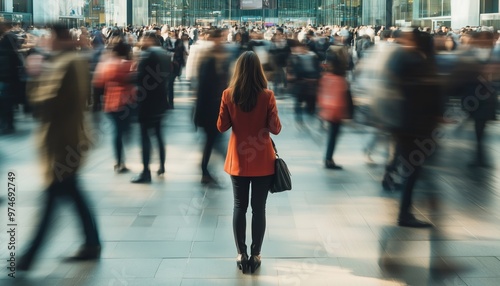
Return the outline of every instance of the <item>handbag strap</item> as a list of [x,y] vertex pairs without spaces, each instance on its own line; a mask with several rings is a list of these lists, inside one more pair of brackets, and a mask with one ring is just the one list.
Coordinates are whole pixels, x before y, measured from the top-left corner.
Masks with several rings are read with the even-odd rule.
[[270,138],[272,143],[275,154],[278,159],[279,157],[278,152],[275,144],[272,138]]

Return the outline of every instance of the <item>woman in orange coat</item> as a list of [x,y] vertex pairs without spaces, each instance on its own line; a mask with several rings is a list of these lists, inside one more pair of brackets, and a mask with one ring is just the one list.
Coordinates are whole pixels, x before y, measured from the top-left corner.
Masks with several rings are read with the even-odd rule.
[[[260,255],[266,224],[265,209],[268,192],[271,186],[274,172],[275,154],[269,133],[278,134],[281,130],[281,125],[278,114],[274,93],[267,89],[267,80],[257,55],[253,52],[245,52],[238,58],[229,88],[223,92],[217,126],[220,133],[232,128],[224,169],[231,177],[233,185],[234,200],[233,221],[233,230],[238,253],[237,262],[238,267],[245,273],[248,267],[252,273],[261,265]],[[251,256],[249,259],[245,242],[246,232],[246,216],[249,200],[249,193],[250,183],[252,187],[251,203],[253,216],[252,221],[252,233]]]
[[330,169],[342,169],[342,167],[336,164],[333,157],[337,139],[340,129],[342,119],[346,119],[348,116],[348,110],[347,97],[348,85],[345,76],[345,70],[339,57],[334,53],[328,53],[326,60],[326,71],[320,79],[318,91],[318,102],[321,110],[319,114],[322,119],[329,122],[329,130],[327,148],[325,158],[325,168]]

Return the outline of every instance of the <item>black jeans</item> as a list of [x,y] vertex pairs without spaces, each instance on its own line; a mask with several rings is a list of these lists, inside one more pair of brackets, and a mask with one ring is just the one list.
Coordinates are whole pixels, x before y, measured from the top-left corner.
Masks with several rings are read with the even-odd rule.
[[239,254],[247,253],[246,238],[246,214],[249,202],[249,196],[250,182],[252,186],[251,206],[252,208],[252,234],[251,255],[259,255],[261,250],[266,226],[266,221],[265,210],[268,193],[273,179],[273,175],[269,176],[255,177],[247,177],[231,176],[233,187],[234,200],[233,219],[233,229],[237,250]]
[[201,166],[203,176],[210,176],[208,169],[208,165],[212,152],[216,147],[218,151],[220,151],[222,155],[226,155],[223,149],[220,145],[221,133],[217,129],[215,125],[211,127],[205,127],[203,128],[205,132],[206,138],[203,154]]
[[156,138],[157,138],[160,158],[160,168],[164,168],[165,164],[165,159],[166,155],[165,146],[161,130],[161,119],[151,121],[146,121],[140,122],[142,149],[143,172],[150,172],[149,166],[150,160],[151,147],[151,143],[149,135],[149,130],[153,130]]
[[484,163],[485,161],[484,147],[483,143],[484,139],[484,135],[487,121],[483,119],[479,119],[475,118],[474,120],[475,126],[476,142],[477,146],[476,153],[476,160],[474,160],[478,163]]
[[26,259],[30,261],[35,257],[46,236],[49,227],[56,207],[57,200],[63,198],[67,198],[74,203],[82,225],[85,237],[85,246],[99,246],[100,242],[96,222],[85,198],[78,185],[78,181],[76,175],[59,182],[55,182],[47,188],[45,207],[37,230],[33,240],[25,255]]
[[396,159],[399,166],[399,174],[403,179],[403,190],[400,205],[399,218],[403,219],[407,217],[411,214],[412,198],[413,189],[421,171],[423,163],[428,159],[427,157],[432,154],[428,155],[421,151],[416,141],[424,139],[416,136],[403,134],[399,134],[395,136],[397,144],[397,148],[399,155]]
[[1,94],[2,91],[0,91],[0,131],[5,130],[13,130],[14,128],[14,101],[13,97]]
[[169,108],[174,108],[174,86],[175,80],[178,76],[172,73],[171,73],[169,77],[168,88],[168,100]]
[[339,132],[340,132],[341,122],[329,122],[329,129],[328,138],[327,149],[325,157],[325,160],[330,161],[328,160],[333,160],[333,156],[335,149],[338,136]]
[[111,119],[114,126],[113,147],[114,147],[115,157],[116,162],[118,165],[124,163],[123,140],[124,135],[130,130],[130,116],[128,115],[128,111],[119,111],[117,112],[112,112],[108,113]]

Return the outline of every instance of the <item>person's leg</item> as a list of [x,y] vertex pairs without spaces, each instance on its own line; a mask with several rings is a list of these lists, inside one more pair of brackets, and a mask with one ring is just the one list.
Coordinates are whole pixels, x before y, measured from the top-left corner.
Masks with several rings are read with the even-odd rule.
[[233,214],[233,232],[238,253],[239,254],[247,254],[246,237],[246,214],[248,206],[249,200],[249,193],[250,179],[246,177],[231,176],[232,183],[233,187],[234,203]]
[[145,122],[141,122],[140,125],[141,134],[142,150],[142,152],[143,172],[150,172],[149,165],[150,161],[151,145],[149,134],[150,124]]
[[77,177],[75,176],[69,179],[68,178],[70,184],[67,190],[66,190],[69,197],[74,201],[76,209],[79,215],[82,225],[85,236],[85,247],[100,247],[100,241],[96,224],[95,217],[92,213],[89,207],[86,199],[79,187]]
[[328,138],[327,149],[325,157],[325,161],[333,161],[333,155],[335,150],[337,138],[340,130],[341,123],[339,122],[329,122],[329,129]]
[[45,204],[37,230],[30,245],[21,257],[19,262],[17,266],[19,270],[28,270],[36,256],[46,236],[53,217],[53,214],[57,206],[56,201],[59,196],[65,191],[63,182],[55,182],[49,186],[46,192]]
[[141,137],[142,147],[142,154],[143,170],[139,176],[132,178],[131,183],[151,183],[151,175],[149,167],[150,160],[151,144],[149,136],[149,129],[152,127],[151,122],[140,122]]
[[335,150],[337,138],[340,131],[341,122],[330,122],[328,142],[327,144],[327,148],[325,156],[325,167],[329,169],[342,169],[342,167],[336,164],[334,160],[333,159],[333,155]]
[[484,133],[486,126],[486,120],[479,119],[475,119],[475,126],[476,142],[477,146],[476,155],[476,163],[479,164],[485,164],[484,149],[483,141],[484,137]]
[[214,145],[216,141],[219,132],[213,128],[205,127],[204,129],[203,127],[206,137],[206,139],[203,154],[201,165],[202,173],[203,178],[207,178],[211,177],[209,172],[208,169],[208,165]]
[[111,119],[114,126],[113,144],[115,156],[116,164],[117,167],[121,165],[122,164],[123,148],[122,138],[123,130],[123,126],[118,112],[110,112],[109,115]]
[[400,207],[398,218],[398,223],[400,226],[415,227],[429,227],[433,225],[419,220],[415,218],[411,211],[413,190],[421,170],[423,164],[426,159],[425,156],[420,158],[412,151],[419,150],[418,146],[414,143],[418,140],[413,136],[401,135],[397,137],[400,155],[397,159],[401,161],[400,175],[404,178],[403,185],[403,190],[401,198]]
[[168,93],[169,109],[173,109],[174,107],[174,84],[176,77],[176,75],[172,74],[169,76],[168,89]]
[[272,181],[274,176],[272,174],[271,176],[255,177],[251,178],[252,186],[251,204],[252,210],[252,233],[251,256],[260,255],[266,227],[266,203],[268,194],[271,187]]
[[166,151],[165,144],[162,133],[161,119],[157,122],[155,122],[155,127],[154,125],[155,133],[157,139],[159,151],[160,161],[160,167],[158,171],[159,176],[165,172]]

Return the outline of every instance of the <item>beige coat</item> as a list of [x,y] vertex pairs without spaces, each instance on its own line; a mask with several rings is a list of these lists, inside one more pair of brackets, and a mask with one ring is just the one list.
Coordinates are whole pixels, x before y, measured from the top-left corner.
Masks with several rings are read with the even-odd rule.
[[84,112],[90,92],[90,78],[88,61],[74,52],[65,51],[55,54],[44,63],[41,74],[30,82],[28,86],[28,92],[36,114],[41,123],[38,136],[43,167],[47,184],[59,182],[68,177],[75,174],[81,165],[85,154],[90,147],[90,141],[84,125]]

